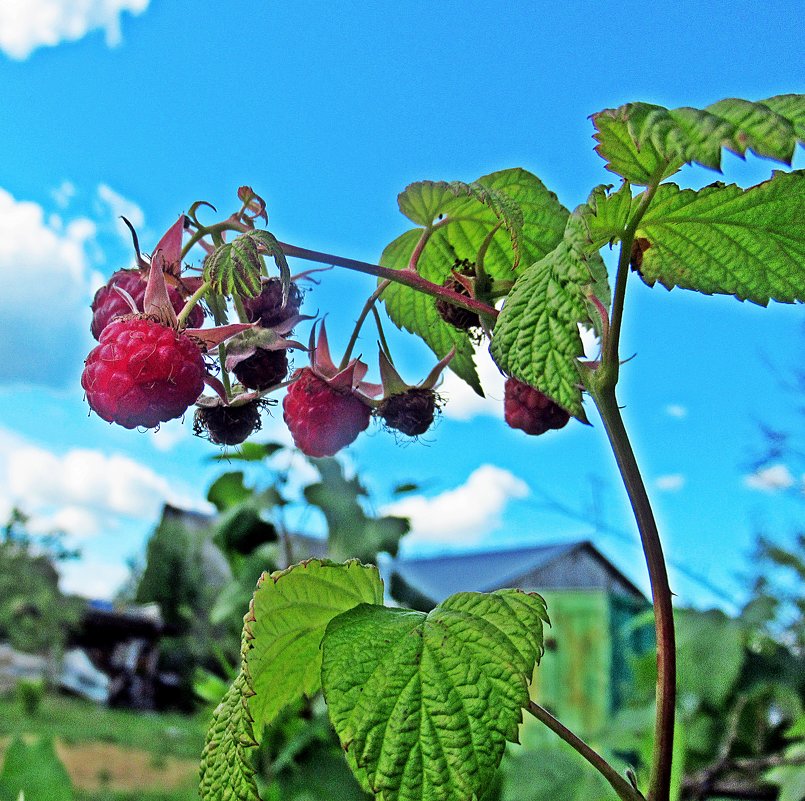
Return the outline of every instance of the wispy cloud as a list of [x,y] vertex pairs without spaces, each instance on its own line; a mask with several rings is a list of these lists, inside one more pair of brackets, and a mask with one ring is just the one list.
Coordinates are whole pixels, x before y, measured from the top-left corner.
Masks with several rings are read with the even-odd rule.
[[796,479],[787,466],[783,464],[775,464],[757,470],[751,474],[745,476],[744,481],[745,486],[757,490],[768,492],[775,492],[790,489],[796,483]]
[[0,284],[3,288],[0,298],[0,317],[3,321],[3,336],[0,340],[0,382],[9,383],[19,382],[62,387],[75,378],[88,337],[85,332],[89,317],[88,302],[88,264],[87,247],[96,234],[96,224],[84,216],[65,223],[55,215],[46,219],[45,210],[37,203],[15,199],[10,193],[0,188]]
[[667,404],[664,409],[665,413],[669,416],[678,419],[687,418],[688,410],[685,406],[677,404]]
[[121,218],[125,216],[140,235],[145,222],[145,215],[141,207],[135,202],[127,198],[103,182],[97,188],[97,196],[107,211],[111,212],[116,230],[127,246],[131,246],[131,232]]
[[478,543],[487,535],[500,527],[504,510],[511,500],[525,497],[530,493],[526,483],[510,472],[494,465],[485,464],[473,471],[464,484],[430,498],[420,495],[410,496],[385,506],[382,510],[384,514],[396,515],[410,518],[411,532],[404,540],[406,550],[420,551],[446,547],[461,548]]
[[51,196],[58,207],[62,209],[67,207],[77,192],[76,186],[70,181],[64,179],[60,185],[51,191]]
[[685,476],[681,474],[668,474],[656,477],[654,484],[657,489],[664,492],[676,492],[682,489],[686,482]]
[[51,47],[66,42],[79,40],[92,31],[104,30],[107,45],[111,47],[119,44],[121,40],[120,22],[123,11],[138,15],[147,9],[150,0],[82,0],[76,3],[65,0],[3,0],[0,4],[0,49],[13,59],[24,60],[35,50],[41,47]]

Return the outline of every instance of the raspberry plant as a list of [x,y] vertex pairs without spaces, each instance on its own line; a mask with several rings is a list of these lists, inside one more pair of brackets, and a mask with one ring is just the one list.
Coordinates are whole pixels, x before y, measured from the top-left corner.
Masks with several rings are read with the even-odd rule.
[[[311,456],[331,455],[354,440],[376,415],[399,435],[423,434],[438,411],[437,379],[447,367],[482,394],[473,358],[476,347],[487,346],[507,381],[506,420],[531,435],[564,426],[571,418],[587,423],[584,394],[592,400],[603,422],[636,518],[651,581],[657,645],[656,722],[652,763],[646,787],[623,775],[529,697],[529,680],[542,655],[546,607],[540,595],[515,590],[454,594],[428,614],[384,606],[379,572],[371,565],[312,560],[261,578],[244,621],[241,670],[215,712],[202,759],[201,798],[211,801],[259,799],[249,752],[284,707],[322,690],[349,765],[362,787],[382,801],[470,801],[483,797],[508,742],[516,739],[523,708],[542,721],[599,771],[622,801],[670,801],[676,679],[673,609],[659,533],[615,396],[620,367],[619,340],[627,283],[632,272],[646,283],[728,295],[760,304],[805,301],[805,171],[776,172],[765,182],[746,190],[718,182],[694,192],[667,180],[689,162],[720,170],[722,148],[742,156],[748,151],[790,166],[797,143],[805,140],[805,95],[782,95],[759,102],[727,99],[701,110],[632,103],[592,115],[598,152],[621,185],[597,187],[572,213],[536,177],[521,169],[501,170],[470,183],[422,181],[408,186],[399,196],[400,211],[416,225],[387,246],[376,265],[282,243],[257,224],[268,221],[265,204],[248,186],[239,189],[240,209],[224,221],[204,225],[197,216],[204,203],[195,203],[161,241],[149,262],[137,255],[148,280],[140,306],[129,296],[130,313],[105,319],[101,342],[88,359],[83,381],[89,403],[105,420],[150,427],[197,404],[196,428],[214,443],[236,444],[258,427],[260,409],[285,387],[284,415],[298,447]],[[340,362],[332,358],[323,322],[307,347],[288,337],[305,318],[300,312],[305,274],[291,278],[286,256],[332,265],[378,277]],[[380,302],[394,324],[425,340],[438,362],[421,382],[407,385],[394,367],[377,307]],[[380,385],[365,382],[368,365],[351,355],[359,331],[370,314],[378,324]],[[585,361],[579,327],[593,328],[601,338],[600,358]],[[200,274],[192,277],[181,264],[195,245],[207,251]],[[600,249],[620,246],[612,293]],[[308,352],[309,364],[288,374],[290,349]],[[99,306],[133,293],[112,281]],[[198,328],[198,302],[205,303],[214,326]],[[169,345],[146,346],[157,327]],[[169,289],[185,301],[178,313]],[[204,382],[214,394],[195,398]],[[269,276],[269,257],[279,273]]]

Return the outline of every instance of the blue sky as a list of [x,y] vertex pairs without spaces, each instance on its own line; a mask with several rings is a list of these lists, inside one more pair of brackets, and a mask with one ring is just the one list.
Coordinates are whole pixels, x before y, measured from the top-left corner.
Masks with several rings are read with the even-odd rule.
[[[756,99],[803,89],[801,38],[794,23],[798,4],[729,2],[509,4],[466,2],[375,4],[276,3],[210,2],[29,0],[0,6],[0,153],[0,321],[0,512],[20,504],[42,530],[56,524],[69,532],[86,557],[66,570],[65,587],[91,595],[109,595],[126,575],[125,559],[138,554],[164,500],[203,509],[206,487],[222,467],[209,461],[211,446],[192,437],[189,420],[168,424],[157,434],[124,431],[89,415],[77,379],[90,346],[88,305],[95,287],[132,260],[129,239],[116,218],[123,213],[137,225],[144,250],[197,198],[229,211],[239,184],[249,183],[268,200],[271,230],[283,241],[375,262],[385,245],[409,226],[396,207],[397,192],[423,178],[471,180],[495,169],[520,166],[535,172],[572,209],[596,184],[614,181],[592,149],[590,113],[631,100],[700,107],[728,95]],[[762,448],[759,421],[794,430],[799,399],[783,391],[784,375],[800,365],[805,328],[801,307],[755,307],[732,300],[650,288],[631,282],[622,352],[638,354],[624,369],[621,396],[672,561],[740,598],[754,534],[760,529],[785,540],[801,512],[802,477],[784,460],[753,476],[752,460]],[[442,390],[450,400],[435,431],[421,443],[402,446],[375,428],[344,455],[372,489],[375,506],[386,509],[395,482],[417,480],[423,491],[396,509],[413,515],[412,549],[465,548],[590,537],[628,574],[645,587],[641,556],[599,422],[534,439],[505,428],[500,415],[501,384],[491,377],[488,402],[480,403],[451,378]],[[370,279],[334,271],[307,297],[307,310],[325,312],[336,348],[345,344],[352,321],[372,288]],[[428,351],[400,334],[395,354],[411,382],[422,379],[432,363]],[[727,157],[725,178],[747,186],[767,178],[772,163]],[[676,569],[672,576],[682,603],[727,603]],[[546,497],[589,517],[594,494],[606,532],[547,508]],[[699,187],[720,176],[689,168],[678,180]],[[288,438],[280,421],[265,420],[263,439]]]

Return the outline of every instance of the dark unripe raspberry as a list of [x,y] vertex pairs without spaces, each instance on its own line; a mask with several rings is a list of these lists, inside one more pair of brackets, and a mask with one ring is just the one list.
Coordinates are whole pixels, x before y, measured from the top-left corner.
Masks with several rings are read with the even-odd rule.
[[[117,286],[124,290],[132,297],[139,311],[143,311],[143,305],[146,286],[146,280],[138,270],[121,270],[114,273],[106,284],[97,290],[91,305],[93,313],[91,332],[95,339],[100,339],[101,332],[115,317],[132,313],[132,309],[122,295],[113,288]],[[185,301],[180,292],[173,285],[167,285],[168,293],[172,306],[178,315],[184,305]],[[191,312],[188,321],[188,327],[197,328],[203,326],[204,312],[198,304]]]
[[253,298],[243,298],[243,305],[250,322],[259,322],[262,327],[269,328],[279,324],[298,314],[302,301],[303,293],[295,283],[291,283],[286,304],[282,306],[282,284],[279,278],[274,277],[267,279],[263,279],[261,293]]
[[[453,304],[441,298],[436,298],[436,308],[439,314],[445,322],[460,330],[470,330],[481,326],[479,314]],[[470,298],[470,293],[464,284],[452,274],[443,282],[442,286]],[[474,265],[466,260],[456,263],[455,268],[461,275],[474,276]]]
[[351,392],[344,393],[335,390],[309,368],[304,368],[296,372],[296,379],[289,387],[283,403],[283,415],[297,447],[309,456],[319,458],[333,455],[354,441],[360,433],[368,427],[371,415],[370,408]]
[[432,389],[412,388],[404,392],[392,395],[381,402],[377,412],[388,428],[397,430],[408,436],[414,437],[424,434],[432,425],[437,407],[437,399],[436,394]]
[[201,350],[195,342],[186,335],[147,318],[136,318],[113,320],[102,331],[99,344],[88,354],[81,380],[90,407],[104,420],[117,423],[127,428],[143,427],[152,428],[161,423],[181,416],[203,391],[206,369]]
[[561,429],[567,424],[570,418],[569,413],[545,395],[534,388],[513,378],[508,378],[505,383],[504,392],[504,418],[510,427],[522,430],[531,435],[540,435],[551,429]]
[[286,378],[288,370],[288,358],[286,349],[271,350],[257,348],[253,354],[237,364],[233,371],[238,381],[245,387],[250,389],[263,390],[275,386],[280,383]]
[[219,405],[197,409],[194,416],[194,433],[199,436],[205,436],[214,444],[229,446],[241,444],[253,433],[261,428],[260,411],[260,401],[253,401],[237,406],[229,406]]

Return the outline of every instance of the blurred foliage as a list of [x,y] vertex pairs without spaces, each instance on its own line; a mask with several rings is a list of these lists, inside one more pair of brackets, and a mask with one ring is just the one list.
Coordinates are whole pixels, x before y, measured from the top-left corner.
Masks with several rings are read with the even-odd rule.
[[147,545],[145,566],[139,578],[133,600],[138,603],[158,603],[167,630],[160,643],[160,670],[175,673],[179,679],[179,687],[171,700],[178,708],[189,709],[194,705],[193,680],[197,665],[216,665],[212,655],[217,648],[228,646],[231,651],[237,649],[237,635],[211,623],[209,613],[218,594],[229,580],[229,570],[224,560],[210,542],[209,523],[203,516],[187,514],[166,505],[161,519]]
[[[792,726],[801,718],[805,704],[805,677],[801,633],[802,621],[788,616],[782,598],[800,605],[805,597],[805,544],[800,538],[791,549],[759,543],[755,564],[758,576],[750,598],[738,616],[730,619],[721,611],[676,610],[679,697],[677,739],[679,757],[675,764],[682,773],[678,798],[696,800],[714,798],[774,798],[774,784],[780,785],[780,801],[788,797],[801,801],[803,795],[796,795],[805,770],[801,752],[805,739]],[[644,779],[651,753],[655,670],[654,657],[649,654],[634,665],[636,684],[630,705],[615,717],[607,742],[611,748],[633,759],[639,776]]]
[[45,685],[44,680],[38,679],[21,679],[17,682],[16,693],[23,712],[26,717],[33,717],[37,715],[41,707],[45,691]]
[[2,772],[0,772],[0,801],[16,801],[24,795],[25,801],[73,801],[73,791],[69,775],[57,756],[51,739],[39,738],[31,742],[18,737],[13,740],[6,752]]
[[20,510],[14,509],[1,531],[0,546],[0,640],[6,640],[13,648],[25,652],[56,655],[61,651],[71,628],[78,622],[84,603],[78,599],[65,596],[59,589],[56,562],[76,557],[76,553],[65,549],[58,533],[35,538],[27,528],[28,519]]

